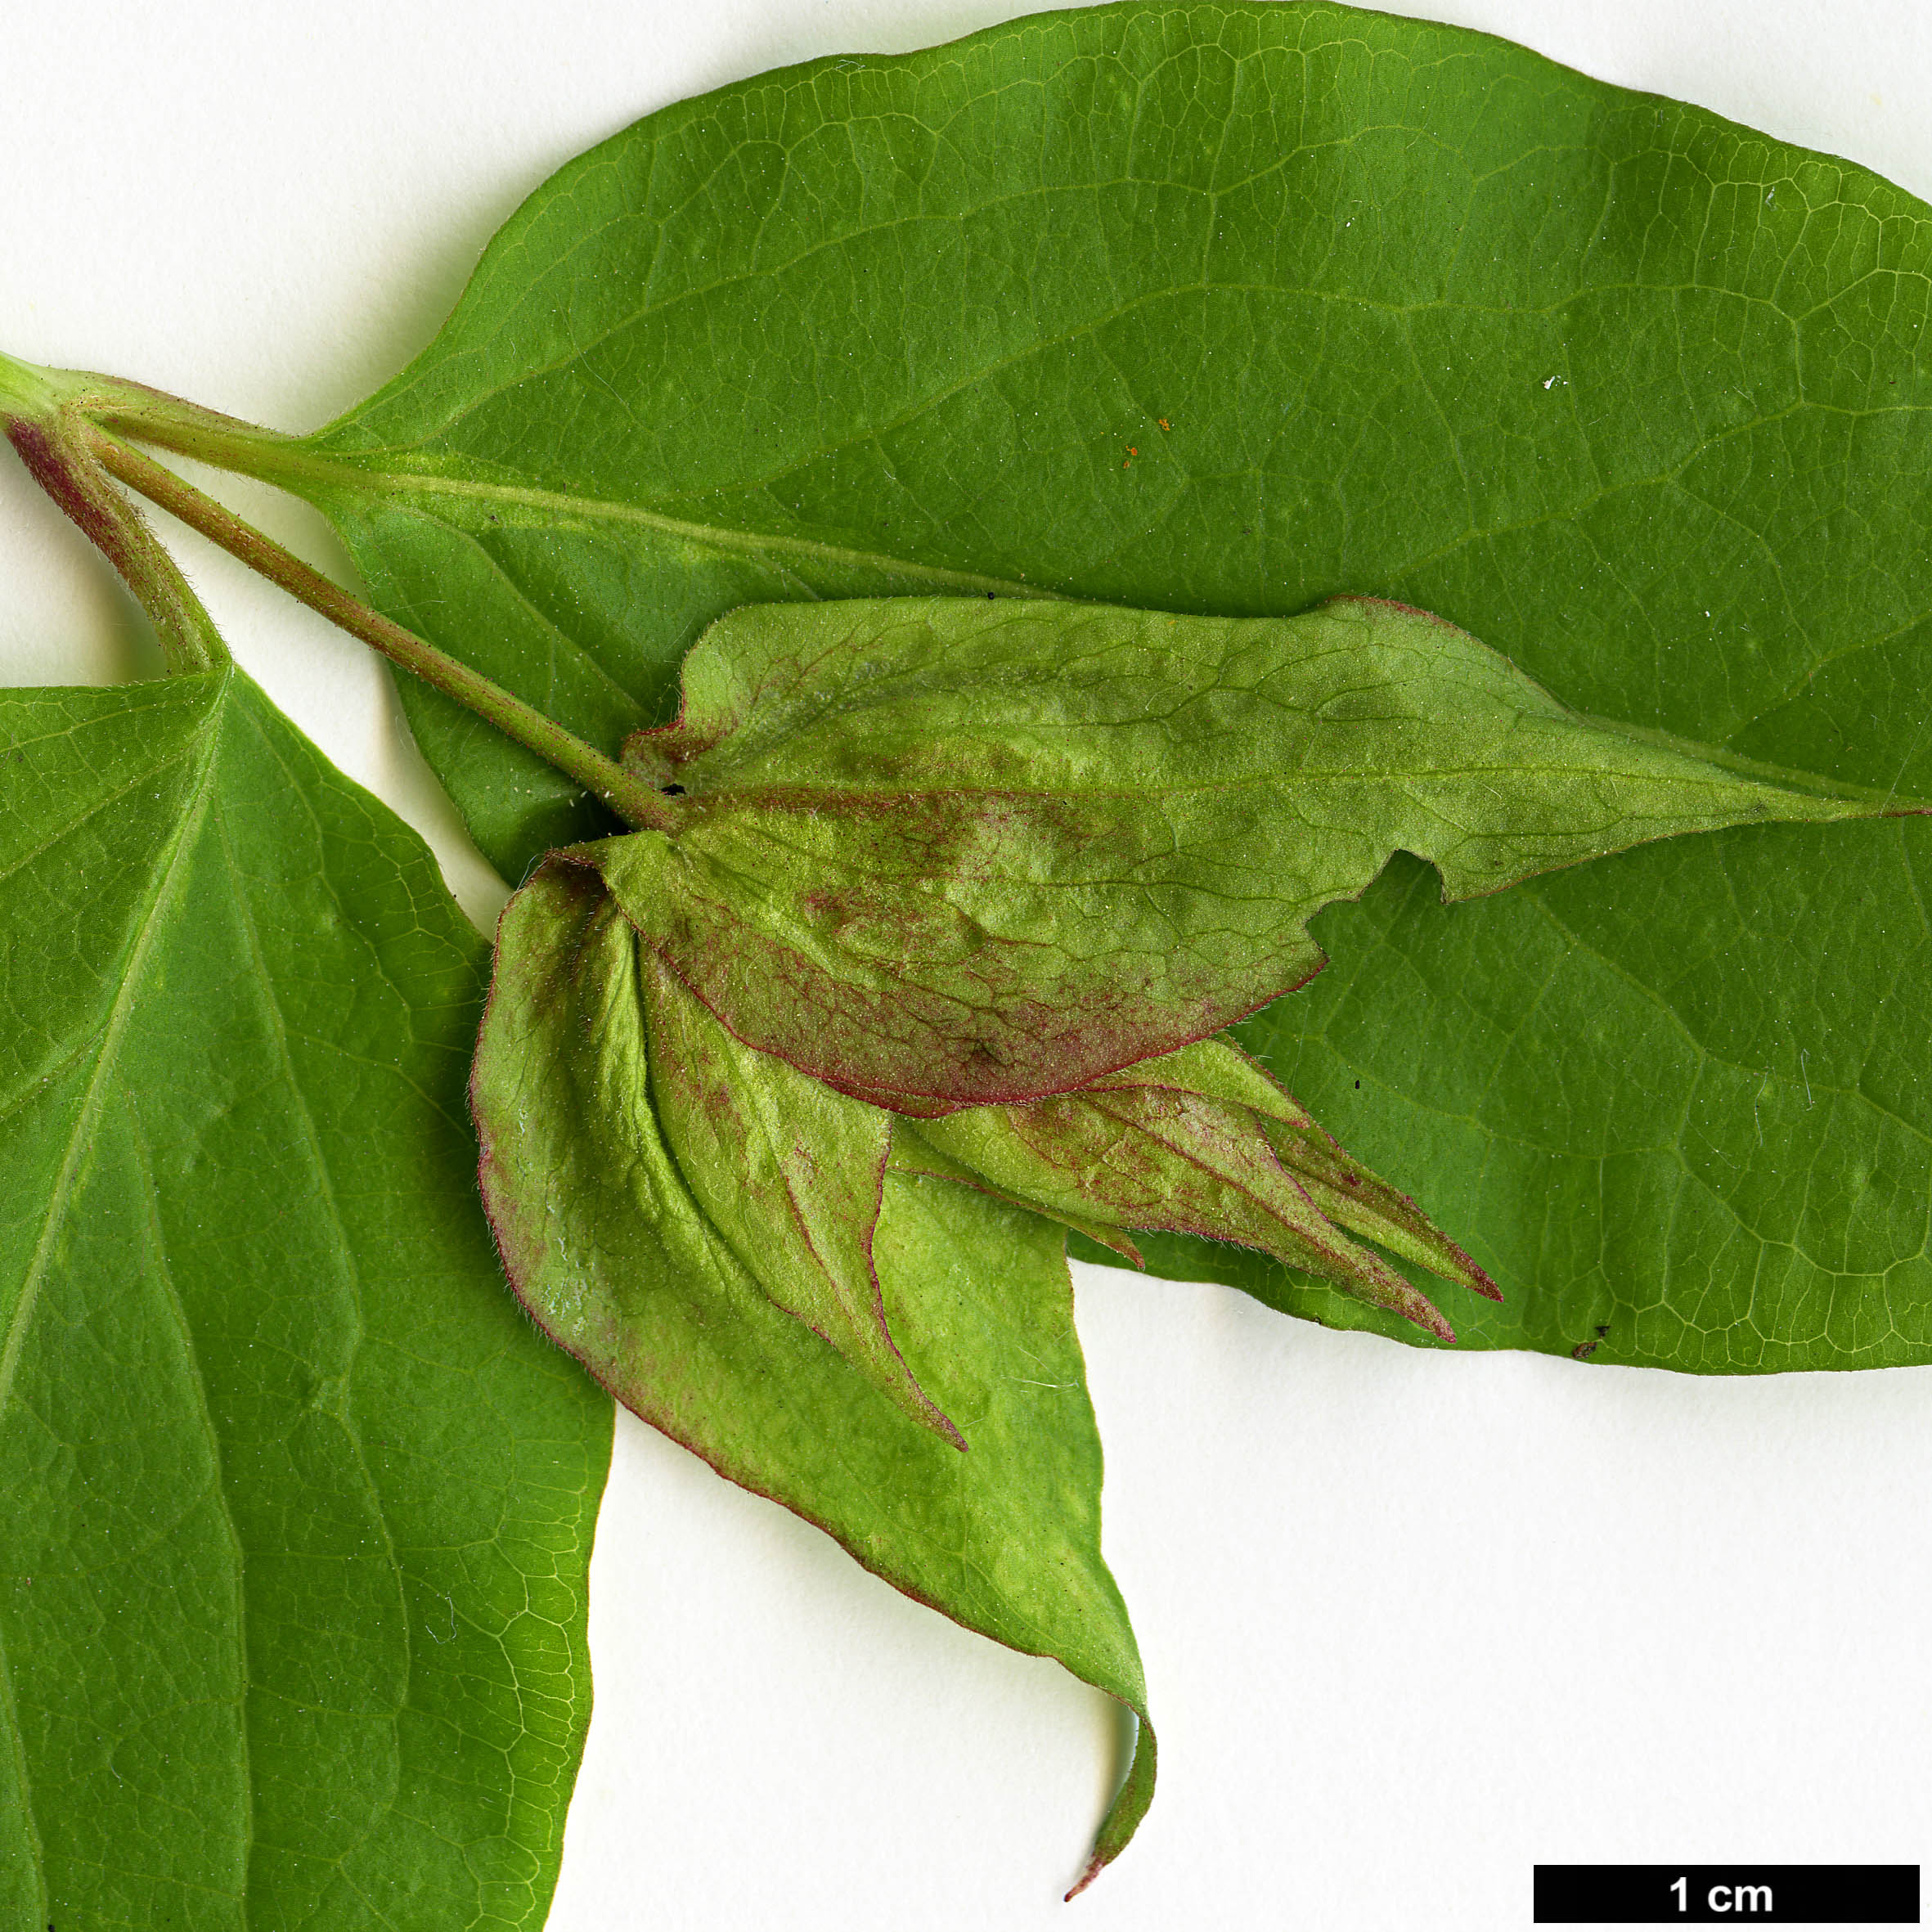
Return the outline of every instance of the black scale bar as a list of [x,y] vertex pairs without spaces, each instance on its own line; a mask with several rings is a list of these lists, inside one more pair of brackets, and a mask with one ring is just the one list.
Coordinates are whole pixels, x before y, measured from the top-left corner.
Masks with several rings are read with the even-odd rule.
[[1534,1869],[1534,1918],[1537,1924],[1919,1925],[1921,1871],[1916,1865],[1740,1865],[1732,1866],[1538,1865]]

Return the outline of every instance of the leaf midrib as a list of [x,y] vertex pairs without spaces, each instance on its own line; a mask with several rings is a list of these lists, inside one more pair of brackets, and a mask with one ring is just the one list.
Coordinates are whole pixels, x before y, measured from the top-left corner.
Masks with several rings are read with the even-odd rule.
[[[320,1202],[335,1232],[347,1279],[345,1301],[351,1330],[346,1355],[352,1364],[360,1358],[366,1338],[366,1292],[361,1268],[343,1215],[336,1186],[309,1099],[296,1069],[286,1021],[245,883],[245,875],[225,815],[218,822],[221,852],[261,1001],[317,1182]],[[378,1503],[372,1513],[380,1532],[384,1557],[396,1589],[405,1654],[404,1680],[414,1676],[414,1644],[405,1597],[403,1569],[360,1430],[344,1417],[342,1428],[370,1497]],[[254,1744],[245,1701],[243,1723],[244,1786],[248,1809],[243,1908],[245,1922],[256,1880],[255,1784],[249,1769]],[[245,1599],[237,1605],[238,1626],[246,1637]],[[249,718],[258,739],[263,738],[258,718]],[[347,1867],[347,1852],[337,1858],[338,1867]],[[272,744],[264,744],[272,757],[277,755]]]
[[[1387,785],[1529,776],[1555,779],[1587,773],[1593,768],[1572,763],[1543,765],[1512,759],[1490,763],[1379,768],[1374,771],[1296,771],[1256,774],[1251,777],[1166,782],[1156,786],[986,784],[882,784],[785,781],[719,785],[714,789],[691,789],[690,797],[710,805],[781,806],[795,800],[818,811],[848,797],[873,802],[883,798],[1150,801],[1200,793],[1234,793],[1257,790],[1316,790],[1338,786]],[[1591,719],[1584,721],[1610,735],[1632,739],[1698,759],[1746,781],[1777,787],[1823,802],[1880,806],[1881,816],[1909,816],[1932,810],[1926,800],[1752,759],[1690,739]],[[1724,780],[1691,771],[1662,775],[1669,784],[1723,790]]]
[[300,492],[306,483],[321,491],[344,490],[362,497],[452,496],[534,510],[559,517],[630,524],[692,544],[757,557],[775,551],[836,567],[886,573],[964,593],[1054,601],[1085,601],[1019,580],[958,569],[789,533],[744,530],[679,519],[632,505],[520,485],[485,482],[427,472],[389,471],[279,447],[251,452],[246,473]]

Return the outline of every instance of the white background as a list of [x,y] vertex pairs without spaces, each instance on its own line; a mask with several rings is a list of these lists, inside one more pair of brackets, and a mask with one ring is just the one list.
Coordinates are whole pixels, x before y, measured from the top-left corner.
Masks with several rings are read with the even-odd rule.
[[[1077,1269],[1078,1315],[1108,1457],[1106,1546],[1139,1631],[1162,1747],[1161,1793],[1136,1844],[1082,1900],[1061,1907],[1118,1764],[1112,1707],[1047,1663],[1016,1658],[895,1595],[815,1533],[622,1416],[591,1580],[597,1705],[551,1925],[558,1932],[649,1928],[1502,1928],[1528,1924],[1530,1866],[1539,1861],[1917,1861],[1932,1853],[1932,1669],[1927,1642],[1932,1370],[1723,1382],[1507,1355],[1446,1359],[1287,1322],[1230,1292]],[[284,429],[310,428],[367,393],[429,338],[496,223],[560,161],[647,110],[801,57],[927,45],[1023,11],[995,0],[478,0],[16,4],[0,13],[0,347],[36,362],[113,371]],[[1932,15],[1917,1],[1446,0],[1414,10],[1507,34],[1605,79],[1687,97],[1790,139],[1853,155],[1932,195]],[[401,733],[386,676],[364,653],[171,527],[239,658],[338,762],[426,833],[466,906],[487,922],[502,895]],[[110,681],[151,668],[138,620],[101,563],[9,461],[0,461],[0,681]],[[227,498],[328,568],[343,564],[312,514],[230,482]]]

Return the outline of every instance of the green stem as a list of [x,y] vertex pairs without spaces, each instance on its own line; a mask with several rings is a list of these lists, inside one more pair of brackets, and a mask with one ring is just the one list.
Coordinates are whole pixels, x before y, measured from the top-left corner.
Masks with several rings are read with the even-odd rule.
[[83,418],[100,428],[242,474],[274,483],[306,472],[299,439],[209,409],[146,385],[95,372],[40,367],[0,354],[0,416],[20,416],[49,423],[58,418]]
[[96,429],[88,435],[91,452],[102,468],[209,539],[301,602],[478,715],[568,775],[632,824],[673,833],[679,824],[677,808],[651,786],[487,678],[372,609],[173,472]]
[[470,710],[575,780],[631,824],[672,832],[679,822],[676,808],[652,786],[485,676],[371,609],[195,487],[103,431],[115,430],[220,467],[272,482],[286,479],[294,440],[122,379],[79,371],[42,369],[0,354],[0,422],[37,478],[114,561],[155,620],[173,669],[204,669],[227,658],[211,622],[161,546],[108,479],[117,477],[307,605]]
[[0,428],[33,477],[115,568],[152,621],[170,675],[192,675],[228,663],[230,656],[208,612],[136,507],[117,488],[101,464],[89,430],[73,415],[70,397],[60,372],[42,371],[0,354]]
[[79,405],[98,425],[119,434],[236,474],[285,487],[294,477],[309,473],[299,438],[237,419],[124,379],[89,376],[79,395]]

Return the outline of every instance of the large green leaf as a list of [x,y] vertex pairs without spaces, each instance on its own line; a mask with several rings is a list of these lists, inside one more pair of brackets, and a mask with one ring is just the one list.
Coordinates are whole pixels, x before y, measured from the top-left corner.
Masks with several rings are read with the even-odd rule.
[[[1458,622],[1577,708],[1828,780],[1925,793],[1932,478],[1921,459],[1932,228],[1921,203],[1862,168],[1782,145],[1696,109],[1600,85],[1487,37],[1382,15],[1310,5],[1114,7],[1037,16],[928,54],[808,65],[664,110],[565,167],[503,229],[443,334],[392,385],[314,438],[241,456],[328,510],[384,607],[606,745],[665,710],[678,657],[708,620],[738,603],[912,591],[1036,591],[1219,615],[1286,613],[1341,591],[1396,596]],[[1477,1253],[1507,1296],[1494,1339],[1702,1368],[1932,1359],[1932,1278],[1924,1211],[1932,1128],[1925,824],[1746,831],[1627,856],[1498,900],[1444,910],[1404,872],[1322,929],[1335,967],[1248,1031],[1320,1118]],[[582,797],[477,722],[409,691],[417,733],[493,857],[514,877],[544,844],[597,829]]]
[[1100,1831],[1089,1876],[1125,1844],[1152,1799],[1154,1754],[1139,1656],[1123,1602],[1099,1552],[1101,1451],[1086,1390],[1059,1227],[952,1181],[887,1173],[871,1247],[892,1337],[918,1386],[957,1426],[957,1436],[920,1426],[865,1359],[850,1359],[768,1292],[678,1157],[654,1057],[667,1036],[649,1011],[667,994],[689,1001],[591,871],[550,862],[506,908],[471,1094],[483,1143],[483,1188],[507,1271],[535,1319],[635,1411],[743,1486],[780,1501],[829,1531],[860,1561],[906,1593],[1019,1651],[1054,1656],[1141,1717],[1135,1760]]
[[[1242,1032],[1352,1151],[1395,1172],[1504,1287],[1504,1301],[1458,1307],[1458,1341],[1712,1372],[1852,1368],[1932,1360],[1932,1269],[1926,1246],[1932,1188],[1932,1027],[1925,992],[1932,968],[1922,906],[1932,901],[1932,868],[1919,820],[1896,820],[1853,841],[1824,828],[1795,836],[1796,851],[1766,855],[1753,833],[1624,856],[1462,907],[1440,908],[1433,874],[1412,860],[1395,865],[1361,905],[1327,914],[1316,928],[1337,962],[1303,993],[1257,1017]],[[1155,1234],[1141,1241],[1150,1267],[1184,1278],[1231,1281],[1294,1313],[1409,1339],[1408,1327],[1239,1250]]]
[[0,909],[5,997],[0,1029],[0,1918],[9,1926],[537,1927],[546,1912],[589,1706],[585,1566],[609,1445],[609,1406],[529,1330],[501,1285],[475,1197],[462,1082],[478,1014],[483,951],[413,834],[331,769],[239,672],[222,669],[124,688],[0,693]]

